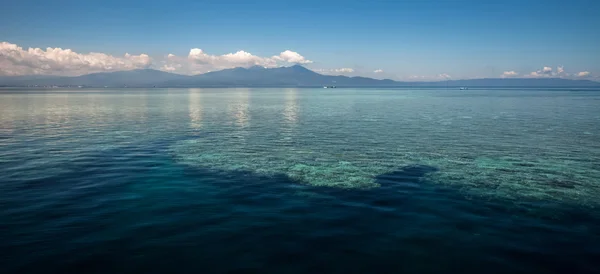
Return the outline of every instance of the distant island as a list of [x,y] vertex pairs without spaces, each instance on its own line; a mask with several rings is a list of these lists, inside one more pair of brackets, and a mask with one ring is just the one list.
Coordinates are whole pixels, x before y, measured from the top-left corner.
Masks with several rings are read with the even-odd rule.
[[422,82],[406,82],[387,79],[376,79],[364,77],[333,76],[320,74],[299,65],[289,67],[269,68],[258,66],[247,68],[235,68],[188,76],[150,69],[97,73],[71,77],[59,76],[42,76],[38,75],[26,76],[0,76],[0,87],[108,87],[112,88],[129,87],[251,87],[320,87],[325,86],[348,87],[571,87],[575,88],[600,87],[600,83],[588,80],[576,80],[557,78],[495,78]]

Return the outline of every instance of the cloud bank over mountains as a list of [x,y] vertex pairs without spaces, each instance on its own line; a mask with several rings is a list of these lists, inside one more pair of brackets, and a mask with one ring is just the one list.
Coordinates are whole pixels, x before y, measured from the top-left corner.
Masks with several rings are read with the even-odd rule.
[[286,50],[277,55],[269,57],[263,57],[257,56],[243,50],[232,53],[221,55],[211,55],[198,48],[192,48],[187,56],[176,56],[172,54],[168,55],[166,60],[163,60],[165,70],[175,72],[179,72],[185,74],[198,74],[212,71],[238,67],[242,67],[261,66],[269,68],[292,64],[309,64],[313,62],[305,57],[294,51]]
[[552,67],[545,66],[537,70],[523,74],[513,71],[504,71],[500,77],[503,78],[587,78],[591,76],[591,72],[585,71],[574,73],[569,73],[565,71],[564,66],[558,66],[555,71]]
[[127,53],[123,56],[114,56],[102,53],[97,53],[93,52],[85,54],[78,53],[69,49],[55,48],[48,48],[44,50],[39,48],[30,48],[26,50],[17,45],[5,42],[0,42],[0,74],[5,75],[78,75],[94,72],[126,70],[145,68],[149,68],[152,64],[152,60],[147,54],[132,55]]
[[352,68],[335,68],[333,69],[313,69],[313,71],[323,74],[330,75],[349,75],[355,72],[356,71]]
[[261,57],[242,50],[237,52],[220,55],[211,55],[198,48],[192,48],[187,56],[177,56],[173,54],[157,58],[152,58],[146,54],[134,55],[127,53],[123,56],[115,56],[103,53],[78,53],[70,49],[54,48],[49,47],[45,49],[37,48],[31,48],[25,49],[15,44],[4,42],[0,42],[0,75],[16,76],[21,75],[51,75],[72,76],[98,72],[106,72],[150,68],[155,68],[165,71],[183,74],[198,74],[216,70],[238,67],[248,67],[252,66],[275,67],[293,64],[309,64],[313,62],[295,51],[287,50],[270,57]]
[[[75,76],[98,72],[107,72],[150,68],[179,74],[192,75],[236,67],[262,66],[268,68],[297,64],[308,65],[313,64],[313,61],[308,59],[299,53],[291,50],[285,50],[276,55],[270,56],[258,56],[242,50],[236,52],[219,55],[210,54],[199,48],[192,48],[187,55],[180,56],[173,54],[152,57],[145,53],[135,54],[127,53],[121,56],[116,56],[100,52],[79,53],[69,49],[55,48],[49,47],[45,49],[37,48],[25,48],[9,42],[0,42],[0,75],[7,76],[34,75],[48,75]],[[544,66],[532,72],[519,72],[512,70],[505,71],[497,77],[504,78],[564,78],[581,79],[593,78],[597,77],[588,71],[566,72],[563,66],[554,67]],[[384,69],[367,70],[344,67],[343,68],[325,69],[313,68],[312,70],[323,74],[334,75],[347,75],[351,76],[384,74]],[[385,72],[390,78],[412,80],[442,80],[453,79],[448,73],[431,76],[395,75]]]

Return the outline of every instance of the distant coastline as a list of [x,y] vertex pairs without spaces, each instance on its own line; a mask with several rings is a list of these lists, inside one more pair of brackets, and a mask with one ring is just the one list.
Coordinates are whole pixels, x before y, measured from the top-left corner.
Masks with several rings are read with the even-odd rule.
[[320,74],[299,65],[289,67],[269,68],[257,67],[228,69],[196,75],[184,75],[149,69],[122,71],[103,73],[95,73],[78,76],[42,76],[38,75],[26,76],[0,76],[0,87],[7,88],[130,88],[234,88],[238,87],[255,88],[314,88],[328,86],[335,86],[341,88],[459,88],[463,87],[474,88],[600,88],[600,82],[559,78],[492,78],[419,82],[412,82],[396,81],[389,79],[376,79],[364,77],[332,76]]

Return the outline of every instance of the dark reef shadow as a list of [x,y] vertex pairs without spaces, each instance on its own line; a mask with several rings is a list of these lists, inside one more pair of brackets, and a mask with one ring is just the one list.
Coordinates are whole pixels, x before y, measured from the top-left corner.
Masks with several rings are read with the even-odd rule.
[[[469,198],[459,189],[428,181],[428,175],[439,171],[438,167],[415,164],[401,167],[394,171],[375,176],[375,180],[381,187],[369,189],[347,189],[311,186],[295,180],[284,174],[265,176],[250,172],[239,172],[193,169],[189,170],[190,174],[226,178],[230,184],[218,184],[223,191],[218,195],[236,207],[256,212],[272,213],[277,211],[278,215],[260,226],[259,235],[251,228],[234,239],[269,243],[270,247],[257,248],[258,253],[269,254],[264,260],[268,265],[289,273],[314,272],[364,273],[369,272],[386,273],[399,271],[412,272],[436,272],[443,271],[467,273],[499,273],[514,272],[520,269],[542,269],[550,273],[562,273],[573,270],[579,273],[589,273],[591,268],[587,265],[600,251],[587,241],[583,234],[569,233],[569,242],[547,241],[540,244],[533,239],[522,238],[512,243],[535,248],[512,249],[505,247],[501,239],[533,234],[548,240],[566,235],[550,229],[538,226],[541,221],[553,225],[590,224],[592,216],[578,209],[563,208],[558,211],[534,210],[518,207],[500,200]],[[582,264],[574,265],[568,261],[555,259],[567,255],[561,250],[571,250],[579,245],[578,257]],[[479,252],[511,260],[519,264],[507,265],[494,261],[487,261]],[[395,243],[377,242],[378,237],[385,237],[409,248],[389,249]],[[257,213],[242,216],[234,213],[231,217],[245,219],[249,221],[265,217]],[[411,250],[420,250],[430,254],[440,254],[438,259],[427,259]],[[386,249],[394,250],[388,254],[378,253],[374,256],[368,252]],[[438,262],[430,265],[420,265],[414,261],[425,261]],[[546,256],[542,251],[553,250],[554,256]],[[307,192],[315,195],[297,196],[298,192]],[[260,272],[260,268],[251,268],[248,273]],[[557,212],[563,212],[562,219],[555,219]],[[268,248],[280,251],[271,254]],[[486,245],[499,247],[488,250]],[[507,233],[498,239],[497,233]],[[435,233],[447,238],[436,238]],[[597,237],[590,242],[599,242]],[[395,238],[391,234],[403,235]]]

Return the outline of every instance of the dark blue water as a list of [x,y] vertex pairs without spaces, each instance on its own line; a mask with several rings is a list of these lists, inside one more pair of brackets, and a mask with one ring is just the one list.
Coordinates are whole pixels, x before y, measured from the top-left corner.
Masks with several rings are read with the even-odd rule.
[[238,89],[146,90],[129,89],[96,91],[0,91],[0,248],[3,272],[12,273],[461,273],[598,273],[600,269],[600,199],[600,94],[593,92],[518,90],[489,91],[405,90]]

